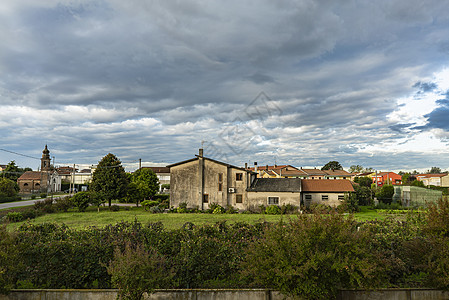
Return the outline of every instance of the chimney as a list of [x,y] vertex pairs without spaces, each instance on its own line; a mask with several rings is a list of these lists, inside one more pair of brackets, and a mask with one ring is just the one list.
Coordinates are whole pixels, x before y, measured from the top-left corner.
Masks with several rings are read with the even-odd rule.
[[248,169],[248,163],[245,163],[245,170]]
[[199,157],[203,157],[203,148],[200,148],[199,151]]
[[257,162],[254,162],[255,173],[256,172],[258,171],[258,167]]
[[268,171],[269,167],[267,163],[266,167],[266,171]]

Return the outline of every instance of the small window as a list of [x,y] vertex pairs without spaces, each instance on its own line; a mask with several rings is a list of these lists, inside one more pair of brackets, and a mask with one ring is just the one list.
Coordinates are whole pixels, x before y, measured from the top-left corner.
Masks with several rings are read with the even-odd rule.
[[38,183],[36,183],[35,186],[40,186],[40,184]]
[[240,194],[236,194],[236,203],[243,203],[243,196]]
[[223,188],[223,184],[221,183],[219,183],[218,186],[218,191],[221,192],[222,192]]
[[203,194],[203,203],[208,203],[209,202],[208,198],[208,194]]
[[243,173],[236,173],[236,181],[242,181],[243,177]]
[[278,205],[279,203],[279,197],[268,197],[268,205]]
[[328,195],[322,195],[322,201],[327,201],[328,199]]
[[24,183],[24,186],[28,186],[28,183]]
[[338,200],[340,201],[344,201],[345,200],[345,196],[343,195],[338,195]]
[[312,200],[312,195],[305,195],[305,200]]
[[221,182],[223,181],[223,173],[219,173],[218,176],[218,181]]

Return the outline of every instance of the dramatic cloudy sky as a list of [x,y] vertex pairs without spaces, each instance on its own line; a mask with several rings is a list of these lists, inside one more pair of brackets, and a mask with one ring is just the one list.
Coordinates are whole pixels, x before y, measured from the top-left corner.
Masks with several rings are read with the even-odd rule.
[[15,160],[19,166],[37,168],[42,149],[47,144],[58,165],[76,164],[80,166],[95,164],[110,151],[118,156],[129,171],[135,168],[140,157],[144,165],[163,165],[193,158],[202,144],[207,156],[241,166],[246,162],[264,164],[282,163],[303,166],[321,167],[330,160],[337,160],[346,168],[355,164],[382,170],[424,170],[434,166],[449,170],[449,0],[381,0],[213,1],[185,0],[181,1],[121,0],[15,0],[0,2],[0,165]]

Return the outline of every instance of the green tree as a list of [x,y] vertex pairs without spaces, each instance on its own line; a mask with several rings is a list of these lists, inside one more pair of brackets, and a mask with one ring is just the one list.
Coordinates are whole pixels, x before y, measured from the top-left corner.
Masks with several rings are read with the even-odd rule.
[[133,173],[132,182],[135,183],[137,189],[139,192],[141,198],[137,200],[143,200],[147,198],[152,198],[159,190],[159,181],[155,173],[151,169],[147,168],[141,168]]
[[363,172],[364,169],[363,166],[359,165],[351,165],[349,169],[349,172],[352,173],[358,173]]
[[436,167],[432,167],[431,169],[427,171],[427,173],[432,174],[438,174],[442,172],[441,169],[442,168]]
[[17,184],[17,183],[12,180],[5,178],[0,178],[0,198],[3,197],[12,197],[18,194],[19,188]]
[[356,197],[359,205],[365,206],[370,205],[371,205],[372,201],[371,200],[371,196],[372,192],[370,187],[359,185],[360,186],[355,185],[354,188]]
[[422,187],[424,188],[425,186],[423,182],[415,179],[412,183],[411,181],[411,186]]
[[2,171],[3,175],[2,177],[7,178],[16,182],[19,177],[24,173],[27,171],[32,171],[32,169],[27,167],[25,168],[21,168],[16,165],[14,160],[9,163],[8,164],[6,168]]
[[363,177],[358,177],[354,178],[354,182],[358,183],[361,186],[370,187],[372,183],[372,178],[365,176]]
[[384,203],[389,204],[391,204],[393,195],[394,195],[394,189],[393,185],[383,185],[381,189],[376,193],[376,197],[381,201]]
[[331,161],[326,164],[326,165],[321,168],[321,170],[343,170],[343,168],[339,162],[337,161]]
[[93,174],[92,182],[91,183],[90,188],[92,191],[100,193],[109,204],[109,208],[111,205],[111,201],[114,199],[120,199],[126,195],[127,186],[129,182],[126,174],[124,169],[121,164],[121,161],[113,154],[110,153],[104,157],[99,163]]

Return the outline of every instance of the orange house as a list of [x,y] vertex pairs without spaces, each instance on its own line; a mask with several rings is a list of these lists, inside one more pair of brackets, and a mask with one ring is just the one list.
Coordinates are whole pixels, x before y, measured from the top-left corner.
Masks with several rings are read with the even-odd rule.
[[381,172],[376,175],[372,176],[373,183],[377,183],[377,186],[380,187],[384,185],[384,184],[401,185],[402,183],[402,176],[397,174],[393,172]]

